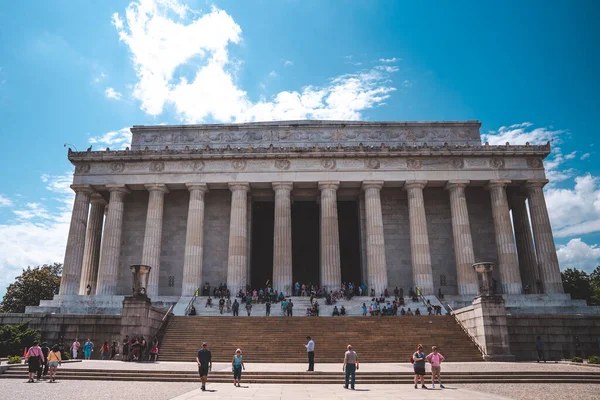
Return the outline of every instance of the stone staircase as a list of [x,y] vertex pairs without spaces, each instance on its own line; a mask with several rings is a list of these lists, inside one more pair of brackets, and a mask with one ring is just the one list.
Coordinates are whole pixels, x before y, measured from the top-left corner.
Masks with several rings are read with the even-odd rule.
[[160,351],[161,361],[193,361],[202,342],[206,341],[211,349],[214,361],[230,361],[235,348],[241,348],[247,362],[287,363],[306,362],[305,337],[309,334],[316,343],[315,360],[321,363],[340,362],[348,344],[352,344],[363,362],[408,362],[417,344],[422,343],[428,350],[433,345],[437,345],[449,361],[478,361],[483,358],[470,339],[450,316],[379,317],[360,317],[352,316],[327,318],[317,317],[247,317],[240,313],[239,317],[222,316],[188,317],[176,316],[167,329]]

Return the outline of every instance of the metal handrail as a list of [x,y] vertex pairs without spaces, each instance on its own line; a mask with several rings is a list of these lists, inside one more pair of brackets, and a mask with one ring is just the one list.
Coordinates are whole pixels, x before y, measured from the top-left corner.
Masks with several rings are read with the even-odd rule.
[[475,338],[462,323],[457,317],[454,313],[455,310],[449,305],[451,304],[446,304],[446,305],[451,312],[449,313],[454,319],[461,329],[465,332],[472,342],[478,349],[483,356],[487,356],[487,353],[483,347],[477,342]]
[[199,293],[200,288],[196,288],[198,289],[194,292],[194,295],[188,304],[184,312],[184,315],[188,315],[190,310],[194,303],[197,297],[198,297],[196,293]]

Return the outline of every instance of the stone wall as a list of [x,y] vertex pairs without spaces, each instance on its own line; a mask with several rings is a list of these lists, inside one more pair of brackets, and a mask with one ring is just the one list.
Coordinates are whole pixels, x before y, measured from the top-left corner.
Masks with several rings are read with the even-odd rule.
[[[147,211],[149,195],[148,191],[133,191],[125,196],[121,245],[121,249],[119,263],[119,273],[116,293],[119,295],[131,295],[132,291],[132,274],[129,268],[130,265],[141,264]],[[169,202],[165,198],[165,203]]]
[[[183,278],[183,270],[186,236],[187,222],[189,203],[189,192],[186,190],[175,190],[165,195],[161,255],[160,259],[159,292],[160,296],[177,296],[181,295],[181,291]],[[173,279],[172,284],[170,287],[169,280],[171,276]]]
[[548,360],[556,360],[575,357],[576,353],[574,337],[579,337],[582,352],[584,357],[592,355],[600,355],[600,315],[513,315],[507,317],[510,345],[512,353],[517,361],[533,360],[537,359],[535,344],[536,337],[540,336],[545,345],[545,355]]
[[408,288],[413,286],[412,266],[410,248],[410,235],[409,226],[408,203],[407,195],[405,191],[399,188],[383,188],[381,192],[382,213],[383,219],[387,269],[388,271],[388,286],[390,290],[397,286],[404,289],[406,296],[408,293]]
[[227,270],[230,222],[231,193],[228,189],[223,190],[212,190],[206,194],[205,201],[204,237],[203,276],[203,282],[208,281],[213,288],[219,283],[227,281]]

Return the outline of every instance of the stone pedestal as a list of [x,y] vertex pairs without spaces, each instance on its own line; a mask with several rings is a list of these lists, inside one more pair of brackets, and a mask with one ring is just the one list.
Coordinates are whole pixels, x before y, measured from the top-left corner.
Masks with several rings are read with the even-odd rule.
[[147,322],[152,308],[151,303],[149,298],[139,297],[124,297],[121,319],[121,330],[120,335],[123,339],[128,334],[131,338],[135,335],[143,335],[146,340],[151,340],[150,336],[152,332],[148,323]]
[[488,361],[514,361],[514,357],[511,353],[509,345],[509,338],[506,315],[506,309],[502,296],[496,295],[477,297],[473,302],[473,312],[476,323],[478,333],[476,339],[479,344],[485,351],[484,359]]

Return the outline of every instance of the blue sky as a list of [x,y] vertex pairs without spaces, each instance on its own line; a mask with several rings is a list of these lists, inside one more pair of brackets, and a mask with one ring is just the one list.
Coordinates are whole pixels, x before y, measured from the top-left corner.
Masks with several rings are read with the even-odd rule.
[[600,258],[600,164],[597,160],[600,143],[595,117],[600,114],[598,41],[600,30],[594,20],[600,8],[594,1],[415,2],[367,1],[206,1],[150,0],[139,1],[42,0],[5,3],[0,9],[0,117],[2,185],[0,189],[0,296],[22,267],[62,260],[72,198],[68,187],[72,172],[63,143],[70,143],[78,149],[127,146],[128,128],[135,124],[169,124],[305,118],[385,120],[480,120],[489,143],[553,142],[554,150],[546,165],[552,182],[546,192],[562,268],[573,266],[592,270]]

